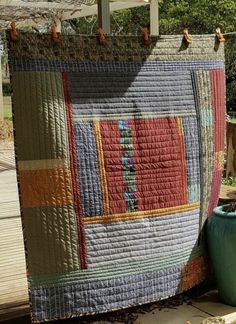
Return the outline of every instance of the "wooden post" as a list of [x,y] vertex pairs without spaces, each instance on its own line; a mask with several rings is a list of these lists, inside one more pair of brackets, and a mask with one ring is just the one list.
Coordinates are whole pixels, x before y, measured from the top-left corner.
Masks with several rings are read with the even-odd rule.
[[1,58],[1,52],[0,55],[0,120],[3,120],[4,116],[3,98],[2,82],[2,73]]
[[150,34],[154,36],[158,36],[159,34],[159,0],[150,0]]
[[109,34],[111,33],[110,18],[110,9],[109,0],[99,0],[97,1],[98,9],[98,21],[99,27],[103,29],[104,34]]
[[56,16],[55,21],[57,32],[61,33],[61,20],[58,16],[57,18]]

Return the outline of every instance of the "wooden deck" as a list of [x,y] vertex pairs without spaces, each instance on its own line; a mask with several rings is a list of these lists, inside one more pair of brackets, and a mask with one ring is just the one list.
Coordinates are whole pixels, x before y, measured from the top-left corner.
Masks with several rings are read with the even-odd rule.
[[25,264],[23,240],[20,215],[16,179],[15,165],[12,144],[7,147],[0,145],[0,321],[11,319],[29,314],[28,297]]

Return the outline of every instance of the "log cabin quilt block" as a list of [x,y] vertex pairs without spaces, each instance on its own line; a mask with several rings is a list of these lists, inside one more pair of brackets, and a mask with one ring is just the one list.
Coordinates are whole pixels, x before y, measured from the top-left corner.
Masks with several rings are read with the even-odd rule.
[[16,41],[9,40],[9,60],[13,90],[15,140],[18,177],[32,317],[32,322],[38,322],[110,311],[156,301],[177,294],[190,288],[204,280],[208,272],[202,230],[205,221],[217,203],[221,177],[224,145],[225,89],[224,64],[224,51],[222,43],[217,51],[213,49],[215,40],[214,36],[194,36],[192,44],[183,48],[181,36],[152,37],[150,44],[144,45],[140,37],[108,37],[105,45],[100,44],[94,36],[62,36],[59,43],[54,43],[50,35],[21,33]]

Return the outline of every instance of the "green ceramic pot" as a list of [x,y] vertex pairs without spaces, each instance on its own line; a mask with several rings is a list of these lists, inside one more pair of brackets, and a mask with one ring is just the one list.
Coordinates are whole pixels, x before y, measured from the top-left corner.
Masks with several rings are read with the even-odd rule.
[[221,301],[232,306],[236,306],[236,212],[224,212],[223,210],[227,205],[224,206],[216,207],[213,212],[213,216],[208,219],[207,226],[207,239],[209,251],[212,262],[218,288],[219,294]]

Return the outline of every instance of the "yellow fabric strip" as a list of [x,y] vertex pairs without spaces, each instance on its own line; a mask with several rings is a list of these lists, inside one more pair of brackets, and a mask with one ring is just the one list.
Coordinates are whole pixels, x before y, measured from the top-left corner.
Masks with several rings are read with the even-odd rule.
[[179,133],[182,137],[184,135],[183,128],[182,119],[178,117],[177,118],[176,117],[179,129]]
[[[126,120],[132,119],[132,121],[134,117],[134,113],[118,113],[120,114],[116,114],[108,115],[110,114],[96,115],[84,115],[74,116],[73,120],[76,122],[85,121],[92,121],[115,120],[119,119]],[[182,117],[185,116],[196,116],[196,114],[192,112],[184,111],[175,111],[175,113],[162,113],[158,114],[158,118],[168,118],[166,117],[172,118],[178,116]],[[143,113],[135,114],[135,119],[146,119],[155,117],[156,119],[157,115],[156,112],[152,113],[153,112],[145,112],[145,114]]]
[[94,125],[95,134],[97,146],[98,155],[98,159],[100,168],[100,175],[102,192],[103,200],[103,210],[105,215],[109,214],[109,204],[108,189],[106,175],[104,160],[103,154],[102,141],[100,130],[100,126],[98,121],[94,121],[93,125]]
[[84,221],[84,224],[97,224],[105,222],[112,222],[123,221],[142,218],[157,217],[161,216],[168,215],[175,213],[188,211],[196,209],[200,207],[200,203],[192,203],[194,204],[190,204],[172,207],[153,210],[144,211],[140,211],[129,213],[118,214],[99,216],[89,217],[85,217],[83,221]]
[[44,170],[49,169],[64,168],[68,168],[69,166],[69,161],[66,159],[44,159],[40,160],[34,160],[22,161],[18,161],[18,168],[20,171],[29,170]]

